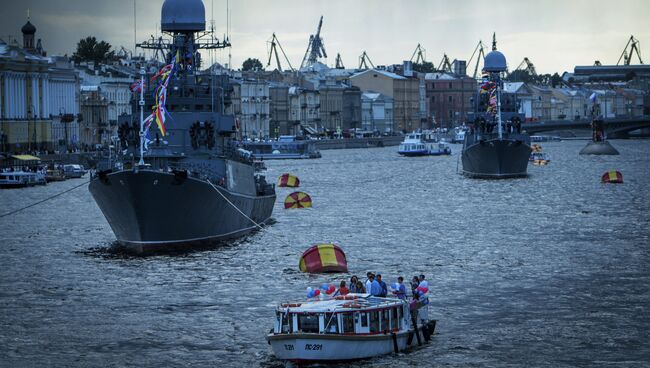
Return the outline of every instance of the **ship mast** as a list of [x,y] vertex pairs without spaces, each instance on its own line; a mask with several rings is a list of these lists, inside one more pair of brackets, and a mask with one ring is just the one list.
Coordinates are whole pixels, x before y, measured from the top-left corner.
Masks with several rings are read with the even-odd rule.
[[144,101],[144,86],[145,68],[141,66],[140,72],[141,78],[139,108],[140,106],[140,128],[139,132],[140,142],[140,157],[139,164],[140,166],[144,165],[143,155],[144,155],[144,117],[143,111],[145,102]]

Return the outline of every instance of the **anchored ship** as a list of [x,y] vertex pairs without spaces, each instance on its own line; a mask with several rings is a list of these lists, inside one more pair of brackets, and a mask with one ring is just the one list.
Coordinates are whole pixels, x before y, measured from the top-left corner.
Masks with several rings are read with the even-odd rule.
[[121,156],[96,172],[89,183],[89,190],[109,223],[119,243],[136,252],[143,252],[202,244],[239,237],[259,227],[270,219],[276,196],[274,185],[267,182],[260,172],[264,167],[261,163],[254,161],[249,151],[241,149],[233,138],[237,129],[234,117],[225,113],[230,102],[228,77],[200,71],[201,62],[199,49],[215,49],[229,46],[229,42],[217,40],[205,30],[205,9],[201,0],[166,0],[162,7],[161,29],[172,40],[154,39],[138,44],[140,48],[164,51],[166,58],[163,68],[142,69],[140,80],[134,84],[134,101],[132,114],[120,116],[118,132]]
[[474,99],[476,109],[469,119],[473,124],[473,129],[466,133],[462,153],[462,171],[464,175],[477,178],[509,178],[526,176],[530,153],[530,136],[521,132],[521,123],[524,117],[518,110],[516,95],[502,92],[503,83],[501,79],[501,74],[506,72],[507,68],[505,56],[496,49],[496,40],[493,35],[493,42],[492,51],[485,56],[484,63],[484,77],[478,92]]

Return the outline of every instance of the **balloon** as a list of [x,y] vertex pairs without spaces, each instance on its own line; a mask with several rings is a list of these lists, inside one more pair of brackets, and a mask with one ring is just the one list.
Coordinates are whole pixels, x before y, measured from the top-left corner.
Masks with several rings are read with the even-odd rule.
[[313,291],[313,296],[317,296],[320,295],[320,291],[321,290],[317,289]]
[[422,289],[421,289],[423,293],[427,293],[428,292],[428,288],[426,287],[422,287]]
[[308,290],[307,293],[307,298],[309,298],[313,297],[313,292],[312,290]]
[[333,285],[329,285],[329,286],[326,291],[327,296],[328,295],[333,293],[336,289],[337,288]]
[[323,283],[320,287],[320,289],[325,290],[327,290],[329,287],[329,285],[325,283]]
[[309,292],[311,292],[313,290],[312,287],[308,287],[307,290]]

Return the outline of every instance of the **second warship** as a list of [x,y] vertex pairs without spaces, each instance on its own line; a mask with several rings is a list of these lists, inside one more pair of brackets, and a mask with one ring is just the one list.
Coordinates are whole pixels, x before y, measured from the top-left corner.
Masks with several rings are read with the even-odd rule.
[[521,125],[524,115],[518,112],[518,105],[515,94],[503,93],[503,82],[500,75],[508,71],[505,56],[497,50],[495,36],[493,35],[492,51],[485,56],[483,69],[484,77],[478,92],[474,100],[476,111],[468,116],[473,128],[465,136],[462,153],[462,173],[468,177],[495,179],[519,177],[525,177],[531,151],[529,135],[521,132]]
[[226,41],[218,41],[205,31],[205,9],[201,0],[165,0],[162,9],[161,30],[171,37],[171,42],[160,39],[142,43],[138,47],[165,51],[166,56],[165,65],[161,68],[141,69],[141,79],[135,84],[134,103],[132,114],[120,117],[118,132],[122,154],[118,161],[97,172],[90,181],[89,190],[106,218],[119,243],[136,252],[144,252],[207,243],[241,236],[259,227],[270,219],[276,197],[274,185],[267,183],[264,176],[259,173],[260,163],[254,161],[249,152],[239,148],[233,138],[237,130],[235,119],[225,111],[228,104],[230,87],[228,77],[200,71],[201,62],[199,49],[220,48],[230,46]]

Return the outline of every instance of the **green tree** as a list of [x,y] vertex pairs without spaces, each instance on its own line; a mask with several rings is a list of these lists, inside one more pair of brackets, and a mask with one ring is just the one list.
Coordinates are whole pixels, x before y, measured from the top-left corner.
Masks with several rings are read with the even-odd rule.
[[413,66],[413,70],[422,73],[430,73],[435,72],[435,68],[433,64],[430,62],[425,61],[422,63],[414,63]]
[[113,58],[114,56],[114,51],[111,51],[111,45],[104,41],[98,42],[95,37],[88,36],[84,39],[82,39],[78,42],[76,51],[72,57],[74,61],[78,63],[83,61],[90,62],[94,62],[97,64],[105,62]]
[[258,71],[263,69],[263,66],[259,59],[253,58],[247,58],[243,63],[242,67],[242,71]]

